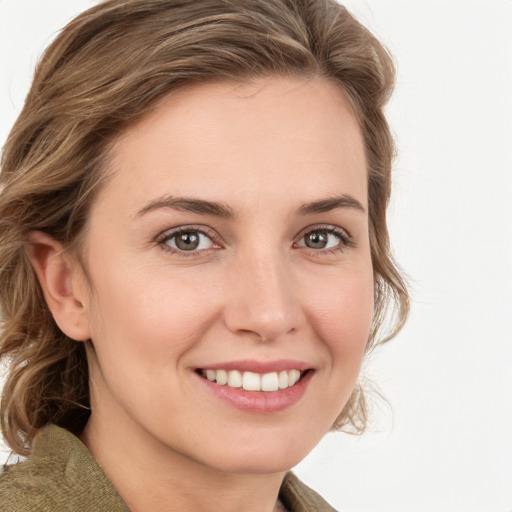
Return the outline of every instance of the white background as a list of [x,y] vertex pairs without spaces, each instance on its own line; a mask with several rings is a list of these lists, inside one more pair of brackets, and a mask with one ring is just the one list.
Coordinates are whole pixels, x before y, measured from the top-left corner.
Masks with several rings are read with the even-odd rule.
[[[375,407],[372,430],[360,438],[331,433],[297,470],[298,475],[327,498],[336,508],[351,512],[512,512],[512,290],[512,0],[351,0],[344,3],[385,42],[398,63],[397,91],[387,111],[398,141],[399,155],[395,168],[394,197],[390,210],[390,228],[397,258],[412,280],[413,308],[409,324],[397,338],[375,354],[366,366],[366,373],[387,397],[390,407]],[[0,0],[0,140],[2,144],[23,102],[37,57],[67,20],[96,2],[83,0]]]

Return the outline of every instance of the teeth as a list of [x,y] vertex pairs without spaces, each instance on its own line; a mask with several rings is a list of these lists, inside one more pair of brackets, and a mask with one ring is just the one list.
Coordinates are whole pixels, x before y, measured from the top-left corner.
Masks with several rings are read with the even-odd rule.
[[261,387],[262,391],[277,391],[279,388],[279,378],[277,372],[269,373],[261,375]]
[[231,371],[229,371],[228,376],[228,386],[236,388],[242,387],[242,376],[240,372],[235,370]]
[[300,371],[296,370],[291,370],[289,373],[289,386],[293,386],[300,378]]
[[249,391],[260,391],[271,392],[290,387],[297,383],[300,379],[302,374],[299,370],[293,369],[287,371],[273,372],[262,374],[251,372],[242,372],[235,370],[228,371],[224,370],[210,370],[202,370],[202,375],[210,381],[215,382],[220,385],[227,385],[234,388],[242,388]]
[[220,370],[214,371],[216,374],[216,378],[212,380],[214,380],[220,385],[226,385],[228,382],[228,375],[226,371],[222,370]]
[[284,389],[288,387],[289,387],[289,381],[288,372],[286,371],[280,371],[278,381],[279,389]]
[[244,390],[260,391],[261,387],[261,380],[259,374],[251,372],[244,372],[243,377],[243,382],[242,386]]

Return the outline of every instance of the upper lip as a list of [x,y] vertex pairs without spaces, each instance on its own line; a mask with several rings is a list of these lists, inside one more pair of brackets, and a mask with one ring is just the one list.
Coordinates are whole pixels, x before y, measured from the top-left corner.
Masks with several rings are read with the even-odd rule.
[[296,369],[300,371],[304,371],[312,368],[311,364],[302,361],[286,359],[267,361],[252,360],[244,359],[246,360],[229,361],[201,366],[200,369],[207,370],[235,370],[252,372],[262,374],[287,370]]

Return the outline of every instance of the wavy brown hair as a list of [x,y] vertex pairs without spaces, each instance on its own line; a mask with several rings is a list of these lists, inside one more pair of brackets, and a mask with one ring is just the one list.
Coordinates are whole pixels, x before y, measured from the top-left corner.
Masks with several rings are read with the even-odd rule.
[[[386,219],[386,209],[390,193],[394,145],[383,111],[394,85],[393,61],[378,40],[335,0],[106,0],[72,20],[43,54],[21,114],[14,125],[3,150],[0,180],[0,308],[2,313],[0,360],[6,361],[7,373],[1,401],[1,424],[4,437],[14,451],[26,455],[36,431],[51,422],[77,433],[85,426],[89,413],[88,369],[84,343],[70,339],[60,331],[52,317],[26,253],[29,233],[38,229],[78,253],[92,202],[107,177],[105,170],[110,145],[125,128],[178,88],[213,80],[244,80],[264,76],[322,77],[336,83],[350,101],[362,131],[367,159],[370,239],[375,281],[375,306],[373,326],[367,350],[391,338],[404,323],[409,307],[407,288],[391,256]],[[367,420],[363,389],[358,385],[333,428],[363,431]],[[384,321],[392,311],[391,323]]]

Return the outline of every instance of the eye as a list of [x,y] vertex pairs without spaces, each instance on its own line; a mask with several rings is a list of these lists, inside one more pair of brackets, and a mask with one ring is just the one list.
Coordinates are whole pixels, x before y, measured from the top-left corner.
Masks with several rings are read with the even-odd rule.
[[350,245],[350,237],[347,232],[338,228],[331,227],[327,228],[322,227],[310,230],[304,234],[296,244],[299,247],[306,247],[315,250],[319,250],[342,249]]
[[159,243],[168,247],[169,249],[177,251],[186,252],[203,251],[215,247],[215,245],[211,238],[205,233],[197,229],[180,229],[180,230],[166,234],[159,242]]

